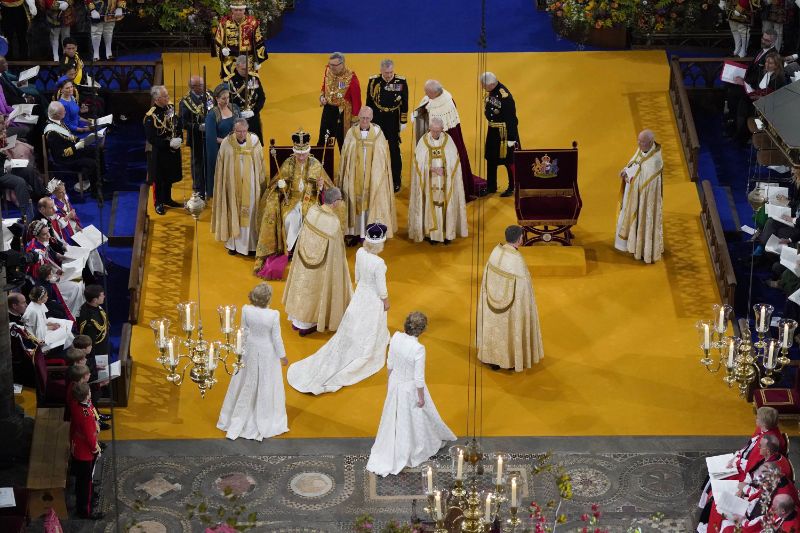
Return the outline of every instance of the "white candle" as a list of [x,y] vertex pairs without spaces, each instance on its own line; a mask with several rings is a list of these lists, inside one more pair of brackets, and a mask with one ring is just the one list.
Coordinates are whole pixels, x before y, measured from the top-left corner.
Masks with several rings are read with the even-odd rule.
[[216,354],[215,345],[211,342],[208,346],[208,361],[207,365],[209,371],[216,369]]
[[516,478],[512,478],[511,485],[511,507],[516,509],[517,505],[517,480]]
[[427,469],[427,482],[428,494],[433,493],[433,476],[432,467],[429,466]]
[[163,320],[159,322],[159,346],[163,346],[163,344],[165,340],[165,325],[163,321]]
[[718,332],[723,332],[726,330],[725,315],[725,310],[724,305],[720,307],[719,320]]
[[460,481],[463,477],[463,450],[459,450],[459,452],[457,460],[457,464],[456,479]]
[[488,493],[486,497],[485,506],[485,522],[490,524],[491,520],[491,503],[492,493]]
[[238,329],[236,334],[235,349],[237,354],[241,354],[243,351],[243,331],[240,327],[240,329]]
[[784,324],[782,347],[784,348],[788,348],[789,346],[789,325],[788,323]]
[[773,367],[773,359],[775,343],[770,341],[769,346],[767,361],[765,365],[768,369]]
[[440,491],[436,491],[434,495],[435,495],[435,516],[437,520],[441,520],[442,518],[441,501],[441,493]]
[[185,307],[185,329],[187,330],[191,330],[191,326],[192,322],[191,317],[191,306],[187,304]]
[[735,341],[731,338],[728,343],[728,357],[727,364],[728,368],[732,368],[734,366],[735,352]]
[[175,366],[176,362],[175,360],[174,347],[174,339],[169,339],[167,342],[167,346],[169,362],[170,366]]
[[225,332],[229,332],[231,329],[231,310],[230,306],[225,306],[225,310],[224,323]]
[[501,483],[502,476],[503,460],[502,456],[498,456],[497,464],[496,481],[496,485],[500,485]]
[[765,329],[766,317],[766,307],[762,305],[760,312],[760,329]]
[[710,329],[708,324],[703,324],[704,332],[704,341],[703,348],[706,350],[710,349]]

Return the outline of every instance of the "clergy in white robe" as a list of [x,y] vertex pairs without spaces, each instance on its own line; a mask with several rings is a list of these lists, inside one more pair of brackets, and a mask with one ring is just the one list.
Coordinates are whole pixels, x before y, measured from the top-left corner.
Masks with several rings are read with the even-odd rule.
[[451,137],[443,131],[443,121],[436,116],[430,119],[430,131],[421,137],[416,148],[412,175],[408,216],[409,238],[417,243],[425,239],[431,242],[448,242],[468,235],[465,199],[460,162],[457,149]]
[[396,332],[390,342],[387,363],[389,384],[375,443],[372,447],[366,469],[379,475],[397,474],[407,467],[415,467],[431,458],[448,441],[456,440],[456,436],[443,421],[435,407],[425,382],[425,367],[426,349],[417,339],[427,327],[427,318],[421,312],[413,312],[405,319],[404,332]]
[[259,226],[257,216],[258,204],[266,176],[262,145],[256,135],[248,132],[248,123],[244,118],[235,119],[233,132],[226,137],[220,146],[215,169],[213,208],[211,228],[216,240],[223,241],[230,254],[238,253],[246,256],[256,250]]
[[377,222],[386,225],[388,229],[387,238],[391,238],[397,229],[396,215],[389,149],[388,143],[380,127],[371,123],[373,112],[370,107],[362,107],[359,113],[359,122],[347,131],[342,148],[337,186],[341,189],[347,203],[347,235],[364,238],[366,225]]
[[653,131],[645,130],[638,135],[638,149],[627,165],[619,174],[623,184],[621,206],[617,219],[615,238],[615,249],[632,254],[635,259],[650,263],[656,262],[661,258],[663,251],[662,199],[663,193],[662,177],[663,165],[661,147],[655,141]]

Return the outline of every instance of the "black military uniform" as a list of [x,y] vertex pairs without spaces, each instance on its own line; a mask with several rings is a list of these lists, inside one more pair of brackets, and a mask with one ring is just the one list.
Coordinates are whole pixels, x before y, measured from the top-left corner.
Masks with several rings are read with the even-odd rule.
[[109,332],[109,323],[107,314],[105,310],[102,306],[93,306],[87,302],[82,305],[77,321],[80,334],[89,336],[92,341],[92,355],[110,355]]
[[76,146],[79,141],[68,129],[63,122],[49,120],[44,131],[48,150],[56,165],[58,170],[68,170],[82,173],[84,179],[91,184],[94,195],[100,195],[102,186],[97,175],[97,156],[95,147],[89,144],[80,149]]
[[182,177],[181,156],[180,148],[174,149],[170,147],[171,138],[182,137],[182,132],[179,118],[175,114],[173,105],[169,104],[163,107],[154,106],[145,114],[144,123],[146,140],[151,145],[152,149],[148,163],[148,179],[154,184],[156,213],[163,216],[165,206],[178,207],[181,205],[171,199],[171,190],[172,184],[180,181]]
[[385,81],[381,75],[375,75],[370,77],[367,90],[366,105],[372,109],[374,113],[373,123],[377,124],[383,132],[389,145],[394,188],[395,192],[399,191],[401,184],[402,162],[400,147],[400,130],[401,124],[407,124],[408,106],[408,87],[404,76],[395,75],[389,82]]
[[514,147],[509,147],[508,142],[514,141],[519,147],[518,124],[514,100],[511,94],[503,84],[498,82],[496,86],[485,96],[485,113],[488,123],[488,128],[485,145],[485,158],[487,162],[487,193],[493,193],[497,191],[497,166],[501,164],[505,165],[509,180],[507,189],[501,196],[510,196],[513,192],[514,187],[513,166],[513,157]]
[[193,191],[204,194],[205,184],[205,140],[204,125],[207,112],[213,107],[214,103],[213,95],[207,91],[199,95],[191,91],[181,99],[179,106],[181,122],[187,133],[187,141],[191,151],[192,162],[191,167]]
[[238,106],[241,111],[250,110],[254,113],[253,117],[247,119],[249,132],[256,134],[263,146],[262,129],[260,118],[260,113],[264,106],[266,99],[264,90],[257,73],[253,72],[249,72],[249,77],[243,77],[236,71],[225,80],[230,89],[230,102]]

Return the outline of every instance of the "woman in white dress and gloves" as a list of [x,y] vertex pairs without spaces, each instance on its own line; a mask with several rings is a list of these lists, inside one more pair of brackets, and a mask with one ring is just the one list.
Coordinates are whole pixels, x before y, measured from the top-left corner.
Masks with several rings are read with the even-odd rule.
[[272,298],[272,288],[266,283],[260,283],[249,294],[250,305],[242,306],[241,326],[247,330],[243,360],[244,366],[232,377],[222,407],[217,427],[226,432],[226,437],[232,440],[240,437],[259,441],[288,431],[285,395],[281,367],[288,364],[281,336],[279,311],[267,308]]
[[291,365],[287,373],[287,382],[299,392],[317,394],[334,392],[345,386],[354,384],[376,373],[384,366],[386,350],[389,340],[389,333],[387,325],[387,314],[389,303],[386,282],[386,264],[379,256],[383,249],[388,227],[377,222],[366,226],[364,244],[356,254],[355,269],[356,289],[334,336],[316,353]]
[[375,442],[365,469],[379,475],[397,474],[407,467],[416,467],[436,454],[447,441],[453,441],[457,438],[440,417],[425,384],[425,348],[417,339],[427,327],[427,317],[419,312],[412,312],[406,319],[403,332],[396,332],[390,342],[387,366],[389,373],[387,394]]

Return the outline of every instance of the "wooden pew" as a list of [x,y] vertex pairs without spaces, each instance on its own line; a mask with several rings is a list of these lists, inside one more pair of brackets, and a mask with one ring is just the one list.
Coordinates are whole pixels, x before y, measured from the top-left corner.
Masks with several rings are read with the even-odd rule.
[[130,295],[129,322],[137,325],[141,304],[141,297],[144,278],[144,262],[146,254],[149,225],[149,216],[147,210],[150,192],[148,184],[142,184],[140,188],[135,229],[128,289]]
[[736,287],[737,282],[726,241],[718,213],[711,183],[707,180],[703,180],[700,192],[702,225],[715,273],[715,277],[722,302],[733,306]]
[[685,155],[691,180],[696,182],[699,178],[698,167],[700,145],[694,122],[687,91],[684,86],[682,71],[680,65],[679,58],[673,57],[670,62],[670,74],[669,93],[681,140],[681,144]]
[[64,492],[67,481],[70,442],[69,435],[69,423],[63,420],[64,408],[39,408],[36,415],[28,469],[27,486],[30,494],[29,505],[30,516],[34,520],[53,508],[60,518],[68,518]]

